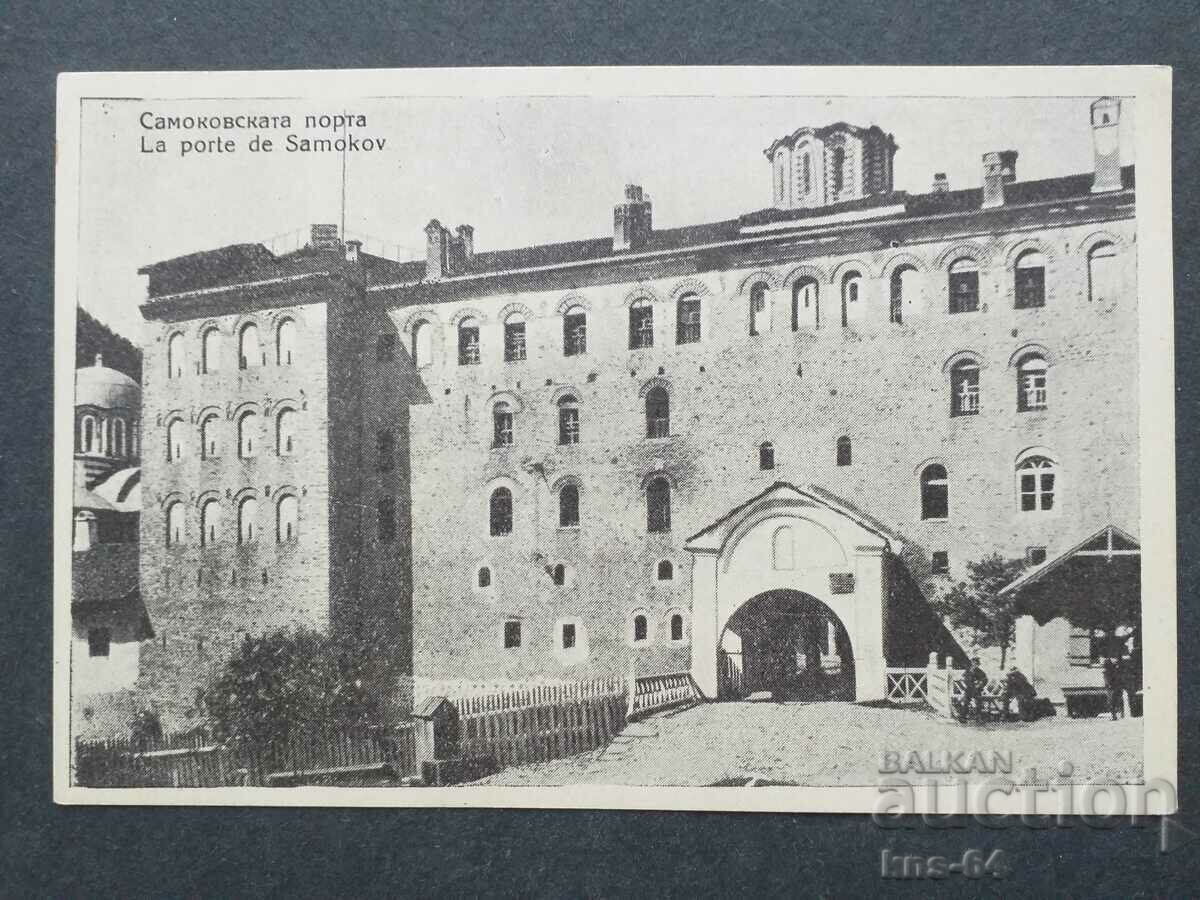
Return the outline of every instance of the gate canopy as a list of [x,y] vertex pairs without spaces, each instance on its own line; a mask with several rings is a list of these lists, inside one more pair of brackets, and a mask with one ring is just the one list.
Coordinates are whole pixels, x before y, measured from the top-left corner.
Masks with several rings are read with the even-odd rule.
[[1060,616],[1080,627],[1105,627],[1136,622],[1140,614],[1140,546],[1137,540],[1116,526],[1109,524],[1060,555],[1029,570],[1000,591],[999,596],[1016,595],[1018,614],[1031,614],[1040,625]]

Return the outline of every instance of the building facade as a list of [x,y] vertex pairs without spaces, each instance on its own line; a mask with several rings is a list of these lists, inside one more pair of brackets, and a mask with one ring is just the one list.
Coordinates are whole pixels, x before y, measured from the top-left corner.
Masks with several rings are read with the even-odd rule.
[[157,330],[146,350],[142,586],[159,637],[144,655],[143,686],[179,706],[238,634],[292,624],[394,628],[397,672],[430,680],[572,679],[617,673],[691,670],[706,693],[720,694],[727,667],[761,682],[769,671],[825,658],[854,671],[853,697],[879,697],[885,664],[920,664],[945,638],[926,601],[974,561],[995,552],[1036,562],[1112,521],[1134,531],[1137,521],[1137,315],[1133,173],[1112,154],[1120,103],[1103,98],[1091,108],[1096,171],[1058,179],[1020,182],[1014,150],[984,155],[979,188],[910,194],[892,189],[892,136],[846,125],[800,130],[768,147],[773,206],[723,222],[656,231],[643,189],[627,186],[609,237],[506,251],[478,252],[473,228],[426,227],[427,261],[393,264],[316,225],[310,246],[283,258],[249,244],[151,265],[144,313]]

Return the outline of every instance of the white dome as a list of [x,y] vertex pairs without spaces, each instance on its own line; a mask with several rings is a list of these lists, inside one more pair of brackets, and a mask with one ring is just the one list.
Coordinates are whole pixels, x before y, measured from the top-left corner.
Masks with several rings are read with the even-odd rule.
[[126,409],[140,412],[141,402],[141,392],[140,385],[126,374],[104,366],[101,355],[97,354],[95,365],[76,369],[75,406],[90,406],[102,409]]

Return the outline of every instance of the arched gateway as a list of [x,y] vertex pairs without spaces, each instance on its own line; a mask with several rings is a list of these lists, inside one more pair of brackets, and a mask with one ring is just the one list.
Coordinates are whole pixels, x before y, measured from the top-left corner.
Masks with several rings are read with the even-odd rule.
[[888,539],[846,509],[790,484],[777,483],[689,539],[684,548],[692,554],[692,676],[706,698],[728,696],[734,685],[721,674],[740,669],[741,690],[769,690],[781,697],[876,700],[886,697],[884,642]]

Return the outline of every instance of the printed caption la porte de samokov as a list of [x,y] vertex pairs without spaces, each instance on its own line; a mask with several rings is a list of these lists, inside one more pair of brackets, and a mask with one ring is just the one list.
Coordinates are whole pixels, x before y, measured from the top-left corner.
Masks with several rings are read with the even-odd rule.
[[[345,113],[304,115],[303,130],[329,133],[312,136],[295,132],[291,115],[172,115],[146,110],[137,117],[143,132],[140,136],[139,149],[141,153],[175,155],[179,157],[235,154],[244,148],[250,153],[313,153],[378,152],[386,148],[386,137],[350,132],[350,128],[362,129],[368,127],[366,115]],[[253,132],[248,136],[233,136],[232,132]],[[185,132],[188,136],[167,135],[172,132]],[[283,132],[268,137],[264,132]]]

